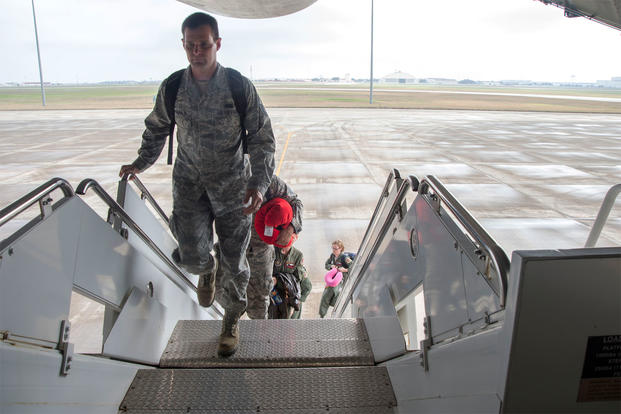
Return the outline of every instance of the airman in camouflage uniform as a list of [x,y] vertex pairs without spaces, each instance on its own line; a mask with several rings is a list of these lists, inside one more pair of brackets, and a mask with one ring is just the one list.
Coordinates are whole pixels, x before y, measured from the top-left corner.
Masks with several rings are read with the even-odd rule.
[[[259,236],[254,228],[252,229],[248,248],[246,254],[250,268],[250,278],[247,288],[247,294],[248,302],[246,310],[250,319],[266,319],[269,305],[269,295],[273,285],[272,276],[274,260],[274,246],[266,244]],[[293,218],[289,227],[281,232],[283,238],[288,241],[293,233],[298,234],[302,231],[303,202],[297,198],[297,194],[280,178],[274,175],[266,192],[264,204],[275,198],[281,198],[285,200],[292,206]],[[216,280],[217,290],[216,296],[220,302],[222,286],[218,273]]]
[[[221,252],[219,266],[223,291],[221,301],[225,314],[218,353],[225,357],[235,352],[239,337],[237,321],[247,307],[246,290],[250,274],[245,252],[249,243],[252,214],[259,209],[273,174],[275,143],[270,120],[254,87],[248,79],[242,77],[247,106],[243,124],[248,133],[246,141],[249,158],[244,155],[241,138],[242,126],[227,79],[226,69],[216,62],[216,53],[221,43],[216,20],[204,13],[193,13],[182,24],[183,43],[190,65],[183,73],[175,104],[178,147],[173,173],[173,211],[170,226],[179,243],[179,263],[189,272],[201,275],[199,283],[199,302],[201,292],[207,292],[208,299],[203,299],[201,304],[208,306],[213,302],[215,261],[212,255],[214,221]],[[156,162],[164,146],[171,124],[166,108],[165,85],[164,81],[159,89],[153,111],[147,118],[138,157],[132,164],[121,166],[120,175],[141,172]],[[250,200],[250,205],[243,207]]]

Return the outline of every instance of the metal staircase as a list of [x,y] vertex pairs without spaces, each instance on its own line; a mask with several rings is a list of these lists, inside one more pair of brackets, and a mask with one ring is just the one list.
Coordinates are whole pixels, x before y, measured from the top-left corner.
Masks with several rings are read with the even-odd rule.
[[[435,177],[403,179],[396,170],[389,176],[333,315],[361,319],[286,320],[240,320],[241,342],[236,355],[226,359],[215,357],[223,310],[217,304],[205,310],[196,302],[196,277],[176,267],[170,255],[177,244],[168,232],[165,215],[136,179],[138,193],[121,179],[116,202],[94,180],[84,180],[75,192],[66,181],[54,178],[0,211],[0,227],[13,229],[0,243],[0,412],[14,413],[252,413],[436,413],[459,412],[495,413],[554,412],[588,413],[621,411],[618,354],[609,355],[621,342],[621,247],[513,252],[511,263],[495,241]],[[77,292],[104,306],[102,350],[94,355],[74,352],[69,314],[72,292]],[[106,205],[110,213],[99,216],[82,198],[90,187]],[[14,230],[11,221],[18,215],[35,214]],[[404,335],[412,347],[420,350],[405,351]],[[425,327],[411,329],[420,318]]]
[[189,320],[179,321],[162,356],[159,369],[142,369],[138,371],[119,409],[128,413],[163,412],[198,412],[207,413],[226,412],[249,413],[329,412],[350,413],[393,413],[397,404],[386,367],[374,365],[377,361],[364,321],[360,319],[326,319],[322,320],[240,320],[241,339],[238,351],[231,358],[220,358],[215,354],[222,321],[214,320]]

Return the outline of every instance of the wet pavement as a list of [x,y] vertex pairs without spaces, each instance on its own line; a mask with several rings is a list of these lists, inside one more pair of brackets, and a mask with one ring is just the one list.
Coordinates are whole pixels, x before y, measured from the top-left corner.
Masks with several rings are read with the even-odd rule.
[[[278,166],[288,136],[289,141],[279,174],[296,190],[305,205],[304,229],[296,246],[305,254],[305,262],[313,282],[313,293],[304,308],[304,318],[316,317],[323,285],[324,263],[330,253],[331,240],[342,239],[348,252],[357,250],[390,169],[398,168],[404,176],[411,174],[421,178],[428,174],[437,176],[484,226],[510,256],[514,249],[582,248],[608,187],[621,182],[621,115],[423,110],[297,109],[273,108],[269,111],[278,143],[276,162]],[[87,111],[0,111],[0,209],[52,177],[64,177],[75,187],[84,177],[94,178],[111,194],[115,194],[119,165],[134,160],[140,141],[146,110],[91,110]],[[171,167],[166,166],[164,154],[156,165],[141,175],[141,179],[167,213],[171,211],[172,203],[170,187]],[[600,239],[599,246],[621,245],[621,199],[612,212]],[[86,199],[101,215],[105,214],[105,207],[92,194]],[[18,222],[0,229],[0,236],[16,226]]]

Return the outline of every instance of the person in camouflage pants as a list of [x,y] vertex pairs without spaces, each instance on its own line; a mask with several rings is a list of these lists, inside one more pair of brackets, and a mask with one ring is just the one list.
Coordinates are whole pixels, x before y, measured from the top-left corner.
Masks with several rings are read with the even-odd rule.
[[[251,232],[250,241],[246,254],[250,269],[250,277],[247,288],[247,306],[246,311],[250,319],[266,319],[269,305],[269,295],[273,285],[272,276],[274,260],[274,246],[265,243],[259,236],[254,228]],[[280,178],[274,175],[266,192],[264,204],[275,198],[282,198],[290,204],[293,212],[293,218],[289,226],[279,233],[279,240],[282,244],[286,245],[290,239],[302,231],[303,203],[286,183]],[[220,301],[221,293],[223,287],[219,277],[216,277],[216,298]]]
[[[242,76],[243,89],[247,104],[243,121],[237,111],[227,75],[228,70],[217,63],[216,54],[221,44],[216,19],[204,13],[194,13],[186,18],[182,24],[183,44],[190,65],[182,74],[174,108],[178,147],[173,173],[173,210],[170,227],[179,244],[177,261],[189,272],[199,274],[198,295],[200,305],[211,306],[215,292],[215,261],[211,254],[213,243],[213,225],[218,236],[221,254],[218,266],[223,290],[220,303],[225,309],[218,354],[226,357],[235,352],[239,340],[238,321],[247,306],[246,290],[250,274],[246,253],[250,239],[251,215],[258,210],[270,183],[274,168],[275,141],[269,117],[252,83]],[[166,79],[159,88],[153,111],[147,118],[138,157],[132,164],[122,166],[119,175],[140,173],[155,163],[163,148],[172,123],[166,109]],[[245,157],[242,142],[242,124],[247,131],[246,143],[249,157]]]

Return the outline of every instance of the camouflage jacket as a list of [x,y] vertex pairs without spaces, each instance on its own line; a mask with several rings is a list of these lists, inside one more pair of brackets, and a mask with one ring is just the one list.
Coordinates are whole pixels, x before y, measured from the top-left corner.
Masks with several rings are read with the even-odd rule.
[[265,195],[263,204],[275,198],[281,198],[286,200],[292,206],[293,214],[292,225],[296,234],[299,234],[302,230],[302,225],[303,205],[302,201],[297,198],[297,194],[280,178],[274,175],[268,188]]
[[[270,120],[254,87],[248,79],[243,77],[244,88],[248,103],[244,123],[248,133],[247,140],[250,165],[243,153],[241,142],[241,124],[228,83],[225,69],[219,63],[213,76],[208,82],[204,94],[192,78],[190,67],[183,73],[175,105],[175,119],[177,126],[177,155],[173,175],[203,183],[211,202],[221,204],[220,209],[236,207],[227,202],[227,188],[238,187],[240,181],[247,182],[247,188],[254,188],[265,194],[274,170],[275,141]],[[134,161],[134,165],[142,171],[155,163],[165,145],[170,127],[170,121],[165,108],[165,82],[163,82],[158,91],[153,111],[145,120],[145,126],[138,158]]]

